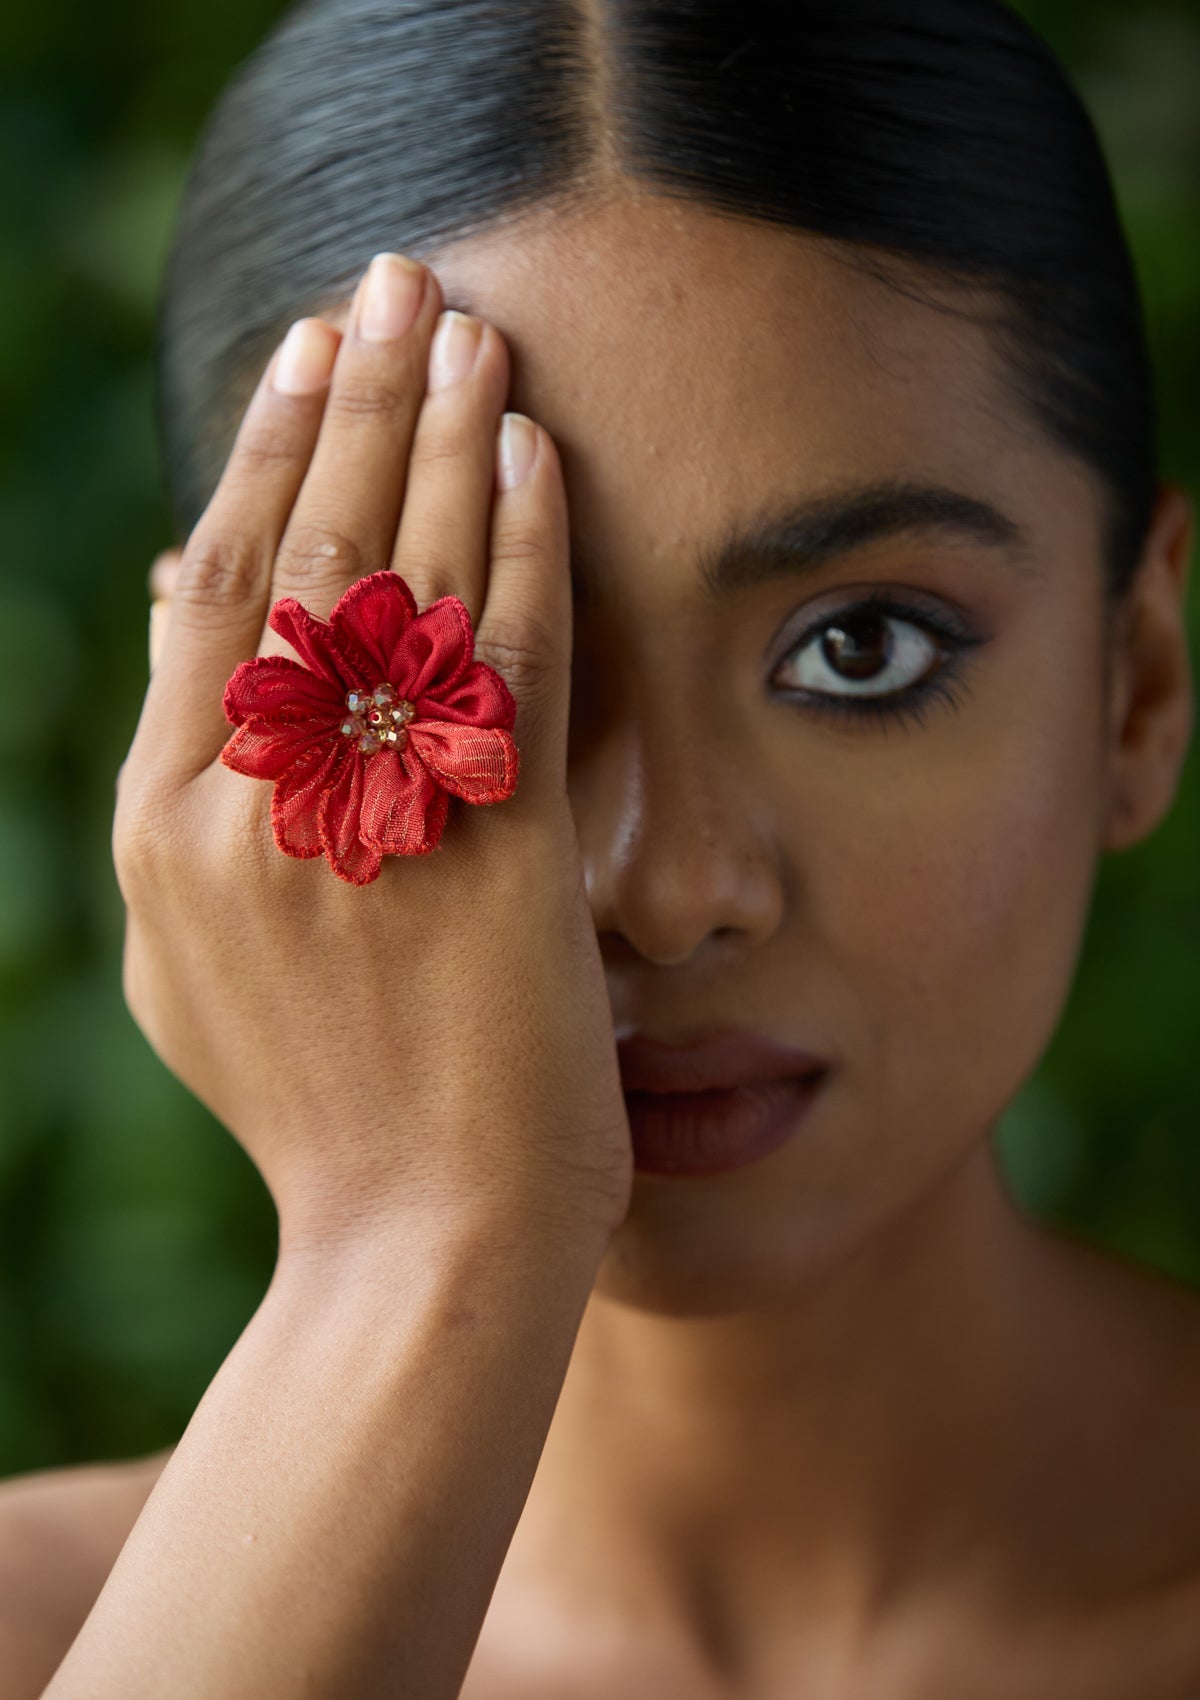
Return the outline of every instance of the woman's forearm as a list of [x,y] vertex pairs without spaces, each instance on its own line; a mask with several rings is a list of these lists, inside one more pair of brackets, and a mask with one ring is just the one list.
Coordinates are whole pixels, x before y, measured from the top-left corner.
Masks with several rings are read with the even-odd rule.
[[284,1700],[377,1700],[388,1695],[434,1700],[457,1695],[538,1461],[603,1246],[561,1231],[488,1225],[331,1255],[284,1260],[263,1303],[208,1389],[73,1647],[46,1693],[47,1700]]

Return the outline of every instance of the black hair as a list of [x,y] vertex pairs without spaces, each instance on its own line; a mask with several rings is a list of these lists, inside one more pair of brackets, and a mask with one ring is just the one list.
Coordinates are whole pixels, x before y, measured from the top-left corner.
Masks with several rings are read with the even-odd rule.
[[1098,474],[1108,508],[1106,587],[1117,598],[1129,585],[1149,521],[1157,476],[1153,383],[1138,285],[1098,137],[1082,102],[1044,41],[1000,0],[476,0],[309,0],[289,13],[232,78],[205,127],[185,190],[160,300],[157,337],[158,417],[171,498],[182,534],[190,530],[213,490],[249,390],[289,321],[345,301],[371,255],[384,248],[421,255],[536,208],[582,202],[628,181],[720,211],[830,237],[904,287],[894,262],[911,261],[996,304],[992,318],[1022,395],[1051,437]]

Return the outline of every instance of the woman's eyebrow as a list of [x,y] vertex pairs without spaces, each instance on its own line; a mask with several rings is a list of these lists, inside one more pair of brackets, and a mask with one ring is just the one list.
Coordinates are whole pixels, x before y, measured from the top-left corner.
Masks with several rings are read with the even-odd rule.
[[[1029,534],[1018,522],[989,502],[941,486],[894,482],[842,487],[834,492],[768,509],[729,525],[716,543],[701,550],[698,564],[702,586],[713,601],[721,601],[777,578],[804,576],[842,555],[875,542],[896,537],[938,534],[986,546],[1005,556],[1020,573],[1035,575]],[[595,604],[605,596],[603,576],[583,541],[573,537],[571,571],[577,601]]]

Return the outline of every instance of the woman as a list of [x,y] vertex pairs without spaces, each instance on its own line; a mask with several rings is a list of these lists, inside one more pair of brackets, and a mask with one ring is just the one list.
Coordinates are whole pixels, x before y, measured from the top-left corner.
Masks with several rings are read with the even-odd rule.
[[[316,2],[292,15],[226,91],[190,179],[163,300],[160,412],[184,547],[143,713],[119,786],[114,853],[128,912],[126,995],[151,1044],[247,1147],[279,1205],[281,1247],[272,1287],[168,1459],[10,1484],[3,1506],[5,1700],[115,1696],[824,1697],[1181,1700],[1200,1691],[1200,1314],[1194,1296],[1024,1221],[1001,1187],[988,1137],[1048,1047],[1072,983],[1101,856],[1143,841],[1171,808],[1194,721],[1184,610],[1192,509],[1157,478],[1150,382],[1135,283],[1092,127],[1041,42],[994,0],[851,0],[839,5]],[[519,780],[486,793],[446,756],[457,799],[365,827],[361,771],[322,790],[247,746],[237,678],[291,682],[322,666],[324,621],[352,586],[394,569],[424,610],[456,596],[476,629],[475,658],[511,688]],[[508,762],[503,686],[486,684],[486,762]]]

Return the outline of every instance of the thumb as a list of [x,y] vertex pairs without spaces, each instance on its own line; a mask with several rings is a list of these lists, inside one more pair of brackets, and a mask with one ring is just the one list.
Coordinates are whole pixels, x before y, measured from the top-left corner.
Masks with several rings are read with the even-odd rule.
[[155,668],[162,650],[170,608],[170,600],[175,587],[181,560],[181,551],[173,549],[161,553],[152,564],[148,576],[148,587],[151,598],[149,638],[149,661],[151,674]]
[[148,588],[151,598],[155,600],[169,600],[174,591],[182,559],[182,550],[173,548],[158,554],[148,573]]

